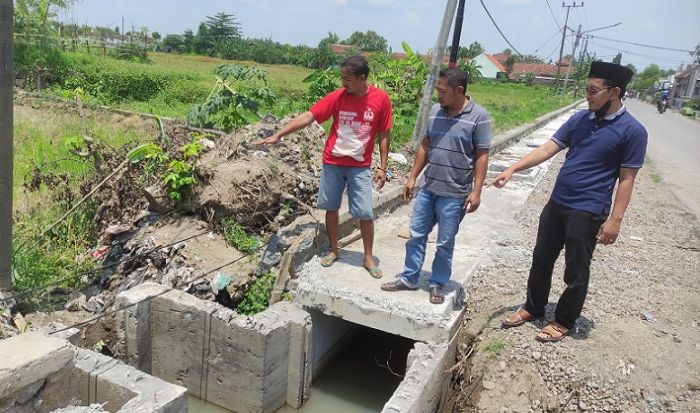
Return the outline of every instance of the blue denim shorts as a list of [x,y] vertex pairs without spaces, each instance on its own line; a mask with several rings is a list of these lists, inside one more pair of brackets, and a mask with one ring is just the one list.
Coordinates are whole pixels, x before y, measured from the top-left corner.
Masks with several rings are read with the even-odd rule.
[[341,205],[342,195],[347,184],[349,211],[354,218],[364,220],[374,220],[372,191],[373,191],[370,169],[366,167],[349,167],[323,164],[320,180],[317,205],[319,209],[330,211],[335,211],[339,210]]

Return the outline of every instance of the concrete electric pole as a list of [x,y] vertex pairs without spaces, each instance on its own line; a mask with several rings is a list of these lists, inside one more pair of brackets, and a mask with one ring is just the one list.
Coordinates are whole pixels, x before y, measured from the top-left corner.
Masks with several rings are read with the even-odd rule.
[[13,205],[12,201],[13,191],[13,92],[14,80],[13,57],[13,0],[0,0],[0,290],[9,290],[12,286],[12,213]]
[[433,90],[436,84],[440,67],[445,51],[450,29],[455,16],[457,4],[457,0],[448,0],[447,3],[444,16],[438,36],[435,47],[432,52],[432,58],[428,76],[416,121],[411,140],[408,145],[408,150],[415,151],[422,140],[427,126],[427,120],[432,101]]
[[557,64],[556,83],[558,84],[560,78],[561,64],[563,56],[563,52],[565,40],[568,24],[569,13],[571,8],[581,7],[585,6],[583,1],[579,6],[574,1],[572,5],[567,5],[563,2],[561,6],[567,8],[565,23],[562,29],[562,37],[560,49],[559,58]]

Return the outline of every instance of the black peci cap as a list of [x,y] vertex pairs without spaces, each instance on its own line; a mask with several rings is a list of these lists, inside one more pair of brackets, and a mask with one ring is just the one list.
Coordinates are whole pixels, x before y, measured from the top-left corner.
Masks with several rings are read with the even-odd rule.
[[598,61],[592,61],[588,77],[589,78],[597,78],[609,80],[614,86],[618,86],[625,88],[633,76],[633,71],[627,67],[608,62]]

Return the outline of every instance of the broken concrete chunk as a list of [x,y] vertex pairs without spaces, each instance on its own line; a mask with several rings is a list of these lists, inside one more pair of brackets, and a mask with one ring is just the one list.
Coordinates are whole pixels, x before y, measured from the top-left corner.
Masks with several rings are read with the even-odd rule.
[[75,292],[70,294],[64,308],[68,311],[78,311],[82,309],[85,305],[87,301],[85,294],[79,292]]

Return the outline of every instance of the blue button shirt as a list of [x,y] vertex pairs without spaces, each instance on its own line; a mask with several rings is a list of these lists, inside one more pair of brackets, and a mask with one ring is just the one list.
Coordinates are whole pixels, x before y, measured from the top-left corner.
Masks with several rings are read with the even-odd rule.
[[619,111],[601,120],[597,120],[591,111],[580,111],[573,115],[554,135],[552,139],[562,149],[568,148],[565,161],[561,169],[551,196],[551,200],[566,207],[599,215],[607,215],[610,211],[615,184],[619,177],[620,168],[641,168],[644,162],[648,136],[645,129],[623,106]]

